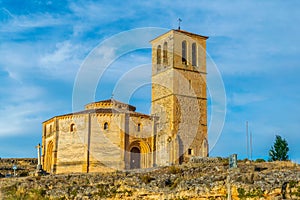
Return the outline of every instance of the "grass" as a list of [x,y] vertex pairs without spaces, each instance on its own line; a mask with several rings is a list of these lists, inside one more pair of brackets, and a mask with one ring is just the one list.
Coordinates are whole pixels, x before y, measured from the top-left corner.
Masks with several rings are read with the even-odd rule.
[[3,188],[1,190],[5,195],[7,200],[21,200],[25,199],[38,200],[46,200],[50,199],[46,196],[46,190],[42,188],[26,190],[24,188],[20,187],[19,188],[17,184],[14,184],[14,185]]
[[140,175],[140,177],[139,177],[143,183],[147,184],[151,182],[151,181],[155,179],[153,178],[148,174],[144,175]]
[[174,166],[169,167],[168,171],[170,172],[168,173],[175,174],[181,173],[181,169],[177,166],[173,165]]
[[248,192],[243,188],[239,188],[237,189],[238,193],[238,197],[243,200],[244,199],[258,197],[263,197],[264,192],[260,189],[262,188],[258,188],[248,191]]

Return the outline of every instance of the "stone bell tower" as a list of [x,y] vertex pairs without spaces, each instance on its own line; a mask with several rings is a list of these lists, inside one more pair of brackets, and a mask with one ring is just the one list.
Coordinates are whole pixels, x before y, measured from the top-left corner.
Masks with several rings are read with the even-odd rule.
[[188,160],[192,156],[208,157],[207,126],[207,105],[206,82],[206,43],[207,37],[180,30],[170,30],[170,31],[156,38],[151,41],[152,47],[152,115],[157,116],[156,153],[156,165],[168,165],[181,163]]

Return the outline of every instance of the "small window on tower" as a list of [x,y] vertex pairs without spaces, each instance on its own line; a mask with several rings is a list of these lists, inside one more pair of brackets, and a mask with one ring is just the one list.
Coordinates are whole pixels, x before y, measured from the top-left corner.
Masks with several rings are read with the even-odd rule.
[[139,123],[137,127],[137,131],[140,132],[141,130],[141,124]]
[[188,155],[192,155],[192,149],[188,149]]
[[103,130],[108,130],[108,124],[109,123],[105,122],[103,128],[105,129]]
[[49,132],[52,133],[52,125],[50,125],[50,127],[49,130],[50,128]]
[[161,64],[161,47],[160,44],[157,48],[157,64]]
[[70,132],[76,131],[75,130],[75,124],[71,124],[70,127]]
[[186,41],[183,41],[182,44],[182,63],[186,65],[187,63],[187,46]]

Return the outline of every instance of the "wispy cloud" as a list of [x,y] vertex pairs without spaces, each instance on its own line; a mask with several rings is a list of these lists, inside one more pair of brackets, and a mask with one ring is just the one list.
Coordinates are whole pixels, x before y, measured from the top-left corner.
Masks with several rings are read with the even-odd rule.
[[5,108],[0,110],[0,124],[1,128],[0,133],[0,137],[7,136],[20,135],[24,135],[37,132],[39,129],[36,128],[38,123],[39,125],[42,119],[43,120],[40,114],[44,112],[45,110],[45,105],[41,104],[38,104],[35,102],[31,103],[24,103],[16,105],[12,105],[10,104],[5,107]]
[[39,63],[39,67],[49,76],[56,79],[71,80],[69,79],[73,80],[79,67],[82,62],[85,53],[84,51],[85,47],[78,44],[75,44],[68,40],[61,42],[57,43],[54,49],[52,49],[44,54],[40,56]]
[[251,103],[258,102],[265,100],[266,100],[266,97],[257,94],[245,93],[234,93],[229,97],[228,102],[230,104],[232,105],[230,106],[244,106]]

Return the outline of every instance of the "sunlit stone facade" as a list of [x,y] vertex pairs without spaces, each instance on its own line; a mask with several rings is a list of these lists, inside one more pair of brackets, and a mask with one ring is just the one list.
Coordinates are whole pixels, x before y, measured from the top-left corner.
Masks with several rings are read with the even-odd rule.
[[152,47],[152,110],[150,115],[136,112],[136,107],[112,99],[91,103],[85,106],[83,111],[53,117],[43,123],[42,146],[42,161],[43,169],[50,173],[97,172],[125,169],[144,168],[177,164],[188,161],[191,156],[199,156],[204,157],[208,156],[207,127],[207,105],[206,82],[206,37],[180,30],[171,30],[151,41]]

